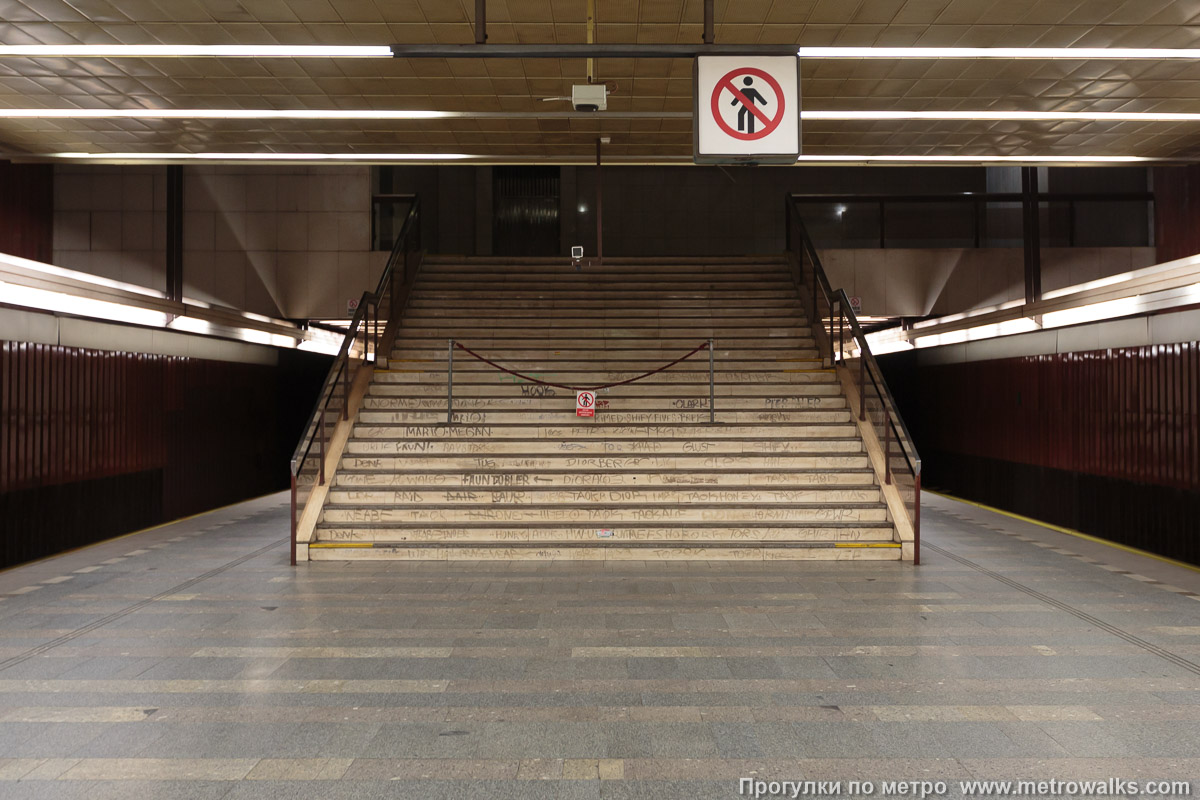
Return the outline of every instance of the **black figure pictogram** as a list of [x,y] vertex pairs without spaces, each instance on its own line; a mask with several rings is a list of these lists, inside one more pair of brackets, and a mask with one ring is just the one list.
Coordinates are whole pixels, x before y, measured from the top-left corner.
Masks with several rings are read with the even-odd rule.
[[764,106],[768,105],[767,101],[757,90],[752,87],[753,81],[752,77],[748,76],[743,78],[744,87],[739,96],[735,96],[730,105],[742,104],[738,112],[738,132],[755,133],[755,115],[746,104],[742,102],[743,98],[751,104],[760,103]]

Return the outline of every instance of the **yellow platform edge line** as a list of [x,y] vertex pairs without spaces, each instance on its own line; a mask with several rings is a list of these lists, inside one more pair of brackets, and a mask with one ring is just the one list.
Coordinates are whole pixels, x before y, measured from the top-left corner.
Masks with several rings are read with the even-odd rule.
[[1195,572],[1200,572],[1200,567],[1140,549],[1032,518],[942,492],[922,488],[922,493],[928,493],[976,507],[1010,518],[1060,533],[1176,566]]

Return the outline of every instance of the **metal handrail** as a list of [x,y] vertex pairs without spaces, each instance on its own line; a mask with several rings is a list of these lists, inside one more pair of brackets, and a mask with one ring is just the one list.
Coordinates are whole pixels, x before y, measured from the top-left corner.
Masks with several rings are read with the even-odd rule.
[[[891,438],[896,439],[914,482],[914,563],[919,565],[920,519],[920,481],[922,461],[884,376],[872,352],[844,289],[833,290],[816,249],[799,212],[796,198],[788,194],[785,207],[786,240],[789,253],[800,251],[808,258],[812,271],[811,292],[810,324],[815,318],[821,322],[816,328],[826,340],[830,366],[846,362],[844,341],[847,330],[859,353],[859,420],[866,420],[867,399],[865,378],[869,377],[872,387],[883,405],[884,419],[884,457],[885,483],[892,483],[891,460]],[[829,330],[825,330],[818,300],[818,292],[827,306]],[[797,281],[798,286],[806,284],[801,258],[801,266]],[[793,226],[800,232],[800,243],[793,241]],[[837,348],[834,342],[835,328],[838,336]]]
[[[830,310],[830,317],[832,322],[834,306],[838,308],[840,319],[847,323],[852,337],[858,347],[861,360],[872,367],[869,373],[874,386],[889,407],[893,426],[912,449],[911,457],[906,451],[905,456],[916,475],[920,473],[921,461],[906,425],[900,416],[898,407],[866,339],[844,289],[833,290],[821,262],[817,251],[798,211],[795,207],[796,198],[789,196],[789,228],[793,222],[800,230],[803,245],[813,265],[814,283],[820,288]],[[840,346],[836,353],[837,361],[845,360]],[[834,353],[830,336],[830,353]]]
[[[325,428],[327,416],[339,382],[343,388],[342,419],[349,419],[350,371],[351,359],[360,334],[362,338],[362,358],[364,364],[376,362],[381,341],[380,312],[385,298],[393,302],[387,323],[390,329],[401,309],[395,306],[397,276],[402,284],[410,280],[408,259],[419,236],[420,199],[414,196],[412,205],[405,219],[374,292],[364,291],[338,351],[331,366],[290,461],[291,483],[291,564],[296,564],[297,478],[318,441],[321,447],[318,486],[325,484]],[[381,338],[386,338],[386,329]]]

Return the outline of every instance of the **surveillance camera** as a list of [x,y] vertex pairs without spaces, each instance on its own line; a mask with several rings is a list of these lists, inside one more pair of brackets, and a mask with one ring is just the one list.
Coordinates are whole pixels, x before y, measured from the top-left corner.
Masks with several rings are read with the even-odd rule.
[[587,84],[572,86],[572,104],[575,110],[591,112],[607,110],[607,87],[602,84]]

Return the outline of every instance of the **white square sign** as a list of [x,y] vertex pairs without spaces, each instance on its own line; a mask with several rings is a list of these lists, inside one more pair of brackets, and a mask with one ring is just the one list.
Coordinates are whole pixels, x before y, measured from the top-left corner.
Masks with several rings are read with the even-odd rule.
[[698,56],[694,64],[694,159],[696,163],[752,162],[757,163],[793,163],[800,152],[800,102],[799,59],[795,57]]

